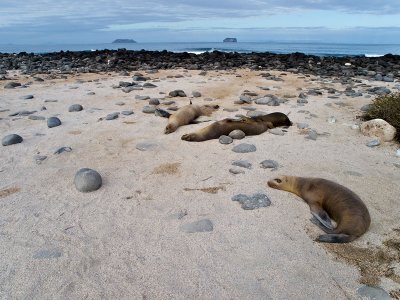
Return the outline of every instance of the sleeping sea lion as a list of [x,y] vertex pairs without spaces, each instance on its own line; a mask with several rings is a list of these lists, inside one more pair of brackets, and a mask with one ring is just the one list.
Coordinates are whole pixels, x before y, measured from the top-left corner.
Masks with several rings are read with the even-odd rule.
[[168,124],[165,129],[164,133],[167,134],[171,133],[177,130],[178,127],[192,123],[194,120],[200,116],[211,116],[212,112],[218,109],[220,107],[217,105],[201,105],[203,106],[190,104],[182,107],[173,114],[169,116]]
[[269,129],[280,126],[291,126],[292,124],[287,115],[283,113],[279,112],[275,112],[267,115],[252,117],[241,116],[241,119],[224,119],[220,121],[215,122],[208,126],[193,133],[183,135],[181,138],[183,140],[190,141],[194,141],[198,142],[212,139],[216,139],[223,135],[228,135],[232,131],[238,129],[242,130],[246,135],[257,135],[262,133]]
[[[314,217],[310,220],[328,234],[318,236],[317,241],[331,243],[345,243],[350,242],[359,237],[367,231],[370,225],[371,219],[367,208],[361,199],[353,192],[347,188],[337,183],[325,179],[317,178],[310,178],[290,176],[279,176],[268,181],[268,185],[273,188],[290,192],[295,194],[300,197],[309,205],[311,213]],[[331,222],[332,218],[338,225],[334,228]]]

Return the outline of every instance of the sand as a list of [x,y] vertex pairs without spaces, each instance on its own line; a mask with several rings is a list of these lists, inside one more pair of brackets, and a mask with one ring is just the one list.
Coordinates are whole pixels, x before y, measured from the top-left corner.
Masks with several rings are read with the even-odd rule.
[[[31,82],[28,88],[3,89],[6,81],[0,82],[0,112],[0,127],[1,137],[15,132],[23,137],[23,143],[0,148],[0,299],[357,299],[357,289],[364,283],[377,285],[389,292],[400,288],[400,269],[398,244],[399,232],[400,158],[395,155],[399,145],[389,141],[371,149],[364,144],[371,139],[350,127],[359,123],[360,107],[372,101],[367,96],[352,98],[341,94],[338,99],[330,99],[325,89],[322,96],[309,96],[307,105],[301,106],[295,102],[299,93],[309,88],[332,87],[342,92],[347,87],[328,78],[306,77],[298,74],[271,72],[285,81],[270,81],[259,75],[263,72],[245,70],[208,72],[207,76],[200,76],[199,71],[169,70],[147,75],[157,87],[126,93],[111,87],[122,81],[131,81],[131,77],[114,73],[70,75],[66,78],[49,79],[43,74],[44,82],[33,81],[32,77],[15,74],[15,80],[24,83]],[[194,143],[182,141],[180,136],[206,126],[210,123],[187,125],[168,135],[163,134],[167,119],[143,113],[142,108],[149,101],[135,100],[135,94],[176,101],[178,107],[188,104],[190,97],[168,99],[168,92],[181,88],[189,97],[192,91],[200,91],[203,97],[191,99],[195,104],[219,104],[222,108],[204,120],[218,120],[247,112],[242,106],[233,104],[246,89],[262,95],[291,96],[287,102],[276,107],[252,104],[259,111],[288,113],[294,123],[283,136],[266,133],[223,145],[216,140]],[[311,216],[307,205],[294,195],[266,187],[267,180],[278,174],[320,177],[336,181],[352,189],[363,199],[370,211],[372,223],[367,233],[349,245],[325,245],[313,241],[322,232],[308,220]],[[95,192],[79,193],[72,182],[79,168],[93,168],[103,177],[103,186]],[[266,193],[272,201],[271,206],[254,210],[244,210],[230,198],[238,193],[251,194]],[[37,110],[36,115],[47,117],[58,116],[63,123],[59,127],[47,128],[46,121],[7,116],[21,110]],[[180,229],[182,225],[207,218],[214,224],[211,232],[186,233]],[[240,159],[250,161],[253,167],[238,175],[231,174],[232,162]],[[296,123],[307,123],[320,134],[316,141],[305,138],[306,132],[297,128]],[[257,152],[239,154],[230,150],[239,143],[255,144]],[[133,109],[134,114],[109,121],[103,120],[107,114]],[[278,170],[260,168],[260,162],[267,159],[279,162]],[[85,109],[80,112],[67,112],[70,104],[81,104]],[[154,145],[147,151],[137,150],[135,145],[146,142]],[[393,86],[395,84],[361,80],[361,84]],[[73,148],[71,152],[53,153],[62,146]],[[35,155],[46,155],[46,159],[37,164]],[[26,94],[35,95],[33,100],[20,100]],[[223,108],[238,108],[237,112],[224,112]],[[335,123],[327,122],[333,115]],[[125,106],[115,105],[122,100]],[[259,87],[270,87],[268,92]]]

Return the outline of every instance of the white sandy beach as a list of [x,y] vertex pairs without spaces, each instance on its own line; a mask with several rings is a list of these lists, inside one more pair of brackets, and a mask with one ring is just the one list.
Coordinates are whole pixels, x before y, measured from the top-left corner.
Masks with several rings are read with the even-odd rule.
[[[259,76],[262,72],[241,69],[236,71],[211,71],[202,77],[199,71],[171,70],[146,75],[158,87],[125,93],[111,87],[122,81],[131,81],[132,76],[122,76],[115,73],[70,75],[67,79],[42,77],[46,81],[39,82],[28,76],[16,75],[14,80],[23,83],[31,82],[27,88],[4,89],[5,81],[0,81],[0,137],[15,133],[23,137],[23,143],[0,148],[0,299],[358,299],[357,290],[364,283],[377,284],[388,292],[400,289],[400,262],[391,241],[399,242],[400,158],[395,155],[400,146],[393,141],[371,148],[365,145],[371,138],[350,127],[359,123],[360,107],[371,102],[363,84],[393,88],[394,84],[363,80],[353,88],[363,92],[364,96],[353,98],[337,93],[338,99],[330,98],[325,88],[322,96],[309,96],[307,105],[301,106],[296,102],[298,94],[312,88],[331,87],[343,92],[347,86],[329,79],[270,71],[284,81],[272,81]],[[294,124],[282,136],[265,133],[224,145],[215,140],[197,143],[182,141],[181,136],[211,123],[187,125],[168,135],[163,134],[167,119],[141,112],[148,101],[134,99],[137,94],[161,99],[160,108],[167,109],[163,102],[173,100],[178,108],[189,103],[189,97],[168,97],[168,92],[181,88],[189,96],[196,90],[203,94],[198,98],[190,97],[195,104],[218,104],[222,107],[208,119],[217,120],[248,112],[234,102],[246,90],[262,95],[273,94],[288,101],[276,107],[252,104],[258,111],[287,113]],[[327,178],[346,186],[358,194],[368,207],[372,220],[369,232],[348,245],[326,245],[313,241],[322,232],[308,220],[311,216],[307,205],[294,195],[269,188],[266,181],[279,174]],[[104,179],[100,190],[89,193],[77,192],[73,181],[77,170],[87,167],[97,170]],[[271,200],[271,206],[252,210],[244,210],[230,198],[237,194],[251,194],[265,192]],[[45,120],[31,120],[26,116],[8,116],[20,110],[37,111],[34,115],[47,117],[58,116],[63,123],[60,127],[48,128]],[[186,233],[179,226],[207,218],[214,224],[211,232]],[[237,175],[230,173],[232,162],[239,159],[249,161],[253,167]],[[296,123],[306,123],[320,134],[316,140],[305,139],[306,132],[297,128]],[[255,144],[257,152],[239,154],[230,150],[239,143]],[[134,115],[104,121],[105,115],[131,109]],[[278,170],[260,168],[260,162],[267,159],[280,163]],[[145,142],[155,144],[148,151],[139,151],[135,145]],[[67,112],[70,104],[81,104],[85,109],[80,112]],[[62,146],[72,147],[72,152],[53,153]],[[46,159],[37,164],[35,155],[46,155]],[[21,95],[35,95],[32,100],[22,100]],[[222,108],[238,108],[236,112],[225,112]],[[333,115],[335,123],[327,122]],[[126,105],[115,105],[121,101]]]

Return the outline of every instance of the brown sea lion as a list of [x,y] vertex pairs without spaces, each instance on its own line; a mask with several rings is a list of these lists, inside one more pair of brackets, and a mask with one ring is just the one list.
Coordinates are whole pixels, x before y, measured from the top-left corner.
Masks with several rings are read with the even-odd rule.
[[[290,192],[295,194],[300,197],[309,205],[311,213],[314,217],[310,220],[328,234],[318,236],[317,241],[331,243],[345,243],[350,242],[359,237],[367,231],[370,225],[371,219],[367,208],[361,199],[353,192],[347,188],[335,182],[319,178],[310,178],[290,176],[279,176],[268,181],[268,185],[273,188]],[[331,222],[332,218],[338,225],[334,228]]]
[[239,129],[243,131],[247,135],[257,135],[262,133],[269,129],[280,126],[291,126],[292,124],[287,115],[279,112],[275,112],[267,115],[252,117],[248,117],[242,116],[241,119],[224,119],[220,121],[215,122],[212,124],[193,133],[183,135],[181,138],[182,140],[199,142],[202,141],[219,138],[222,135],[228,135],[231,131]]
[[177,130],[178,127],[192,123],[194,120],[200,116],[209,116],[220,107],[217,105],[198,105],[190,104],[182,107],[173,114],[169,116],[168,124],[165,129],[164,133],[167,134],[171,133]]

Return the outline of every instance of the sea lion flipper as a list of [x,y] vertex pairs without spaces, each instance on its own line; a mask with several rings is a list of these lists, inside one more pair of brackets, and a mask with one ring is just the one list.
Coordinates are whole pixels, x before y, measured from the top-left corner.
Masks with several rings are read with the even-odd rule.
[[331,234],[329,233],[334,233],[334,230],[328,228],[324,225],[314,216],[310,219],[311,223],[312,223],[319,227],[322,230],[326,233]]
[[166,118],[169,118],[171,115],[172,114],[162,109],[157,108],[155,111],[155,115],[158,116]]
[[316,206],[310,206],[311,213],[326,229],[333,230],[334,228],[331,222],[331,220],[327,212],[320,207]]
[[325,235],[321,235],[316,239],[318,242],[333,243],[347,243],[353,241],[355,238],[356,240],[356,236],[344,234],[327,234]]

